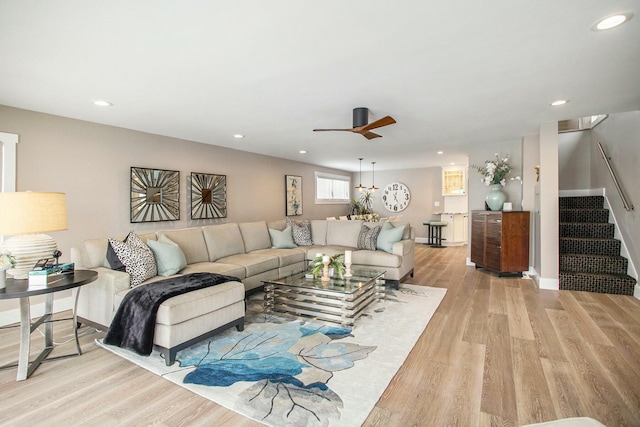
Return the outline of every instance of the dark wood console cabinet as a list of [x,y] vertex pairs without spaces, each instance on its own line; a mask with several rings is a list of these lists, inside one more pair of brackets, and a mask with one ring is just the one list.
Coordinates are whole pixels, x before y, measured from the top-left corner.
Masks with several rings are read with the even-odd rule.
[[528,211],[472,211],[471,238],[471,261],[479,268],[485,268],[500,273],[521,273],[529,270],[529,237],[530,215]]

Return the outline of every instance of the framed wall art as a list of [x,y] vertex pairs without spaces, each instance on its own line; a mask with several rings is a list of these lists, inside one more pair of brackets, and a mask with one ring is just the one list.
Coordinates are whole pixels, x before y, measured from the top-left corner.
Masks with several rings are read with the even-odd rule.
[[221,175],[191,172],[191,219],[198,219],[226,218],[227,214],[227,192],[226,175]]
[[180,173],[176,171],[135,167],[131,167],[130,204],[130,223],[165,221],[180,220],[179,192],[180,182]]
[[302,199],[302,176],[286,175],[285,176],[286,216],[291,216],[302,215],[303,210]]

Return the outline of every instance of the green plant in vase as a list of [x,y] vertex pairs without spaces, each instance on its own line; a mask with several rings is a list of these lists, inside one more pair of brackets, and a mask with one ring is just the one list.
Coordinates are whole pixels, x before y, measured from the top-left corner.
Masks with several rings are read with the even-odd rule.
[[[342,279],[346,269],[344,262],[344,254],[338,254],[333,256],[329,256],[329,261],[328,268],[334,268],[334,275],[336,275]],[[324,266],[323,261],[323,257],[327,255],[322,254],[317,256],[312,261],[313,268],[312,272],[315,278],[322,276]]]

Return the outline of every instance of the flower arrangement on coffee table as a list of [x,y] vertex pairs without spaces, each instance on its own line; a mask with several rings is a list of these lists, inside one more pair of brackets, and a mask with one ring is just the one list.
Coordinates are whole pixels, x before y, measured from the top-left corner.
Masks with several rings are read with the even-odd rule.
[[329,256],[324,254],[315,254],[317,255],[312,261],[313,268],[312,271],[315,279],[323,274],[324,263],[328,260],[328,267],[334,269],[334,275],[336,275],[342,279],[346,269],[344,261],[345,254],[338,254],[333,256]]

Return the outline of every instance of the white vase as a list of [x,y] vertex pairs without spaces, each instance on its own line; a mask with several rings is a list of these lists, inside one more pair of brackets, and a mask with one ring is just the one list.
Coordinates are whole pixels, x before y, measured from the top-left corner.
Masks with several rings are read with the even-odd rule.
[[0,269],[0,289],[4,289],[6,286],[6,269]]
[[491,184],[492,191],[487,195],[485,200],[487,205],[491,211],[499,211],[502,209],[503,205],[506,200],[506,195],[501,190],[501,184]]

